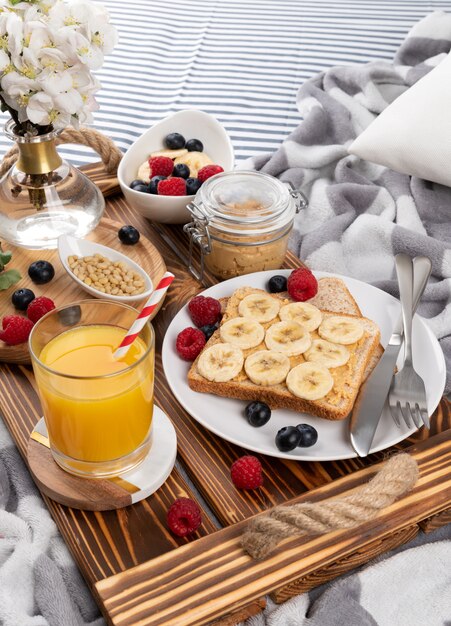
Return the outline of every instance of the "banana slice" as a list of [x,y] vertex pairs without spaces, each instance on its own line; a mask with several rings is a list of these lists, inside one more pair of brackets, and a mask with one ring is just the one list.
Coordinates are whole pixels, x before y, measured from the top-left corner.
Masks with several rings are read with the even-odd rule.
[[266,322],[270,321],[276,317],[280,308],[280,301],[266,294],[255,293],[247,296],[239,303],[238,311],[241,316],[251,318],[259,322]]
[[347,348],[343,345],[332,343],[323,339],[314,339],[311,346],[304,354],[305,359],[310,362],[314,362],[327,368],[335,368],[346,364],[350,358],[350,354]]
[[265,342],[268,349],[277,351],[289,356],[293,356],[301,354],[310,348],[312,340],[308,331],[298,323],[294,321],[281,321],[273,325],[266,331]]
[[288,321],[292,320],[301,324],[304,328],[310,332],[314,331],[321,324],[322,318],[322,314],[320,310],[312,304],[301,302],[297,302],[295,303],[287,304],[280,309],[279,316],[282,321]]
[[287,387],[292,394],[298,397],[309,400],[317,400],[322,398],[327,395],[332,388],[334,383],[333,378],[328,369],[315,363],[305,362],[293,368],[289,373],[286,380]]
[[192,151],[178,157],[174,160],[174,165],[181,163],[185,164],[189,167],[190,171],[190,177],[196,178],[199,170],[205,166],[213,163],[210,157],[204,152]]
[[238,317],[227,321],[220,328],[220,336],[223,342],[227,342],[242,349],[249,349],[257,346],[263,341],[265,334],[264,328],[259,323],[247,318]]
[[284,381],[290,369],[290,361],[287,356],[279,352],[266,350],[262,350],[254,353],[247,357],[244,365],[245,371],[249,379],[254,383],[258,385],[267,386],[278,384]]
[[225,382],[230,380],[239,374],[243,366],[244,358],[241,349],[228,343],[217,343],[205,350],[200,356],[197,363],[197,369],[198,373],[209,381],[220,382]]
[[337,316],[333,316],[324,320],[318,328],[318,333],[322,338],[335,343],[346,345],[355,343],[363,336],[364,330],[363,326],[358,320],[346,317]]
[[141,164],[138,170],[137,174],[137,178],[138,180],[142,180],[147,183],[151,182],[150,181],[150,168],[149,161],[147,160]]
[[187,149],[183,148],[183,149],[172,150],[168,149],[157,151],[151,153],[150,157],[162,156],[163,157],[168,157],[172,159],[176,159],[188,153]]

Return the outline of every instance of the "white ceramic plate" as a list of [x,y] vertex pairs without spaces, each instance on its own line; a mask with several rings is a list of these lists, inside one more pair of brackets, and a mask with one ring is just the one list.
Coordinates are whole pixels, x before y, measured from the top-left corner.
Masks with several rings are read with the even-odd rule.
[[[67,235],[61,235],[58,239],[58,251],[61,262],[68,275],[83,289],[94,297],[118,302],[129,303],[136,302],[149,297],[153,290],[153,284],[151,279],[148,275],[138,264],[128,257],[118,251],[111,248],[88,240]],[[75,275],[70,268],[67,260],[69,256],[76,255],[80,257],[91,256],[99,254],[113,262],[123,262],[144,279],[144,292],[134,296],[125,296],[106,294],[86,284]]]
[[[325,461],[352,458],[357,456],[350,443],[348,418],[340,421],[331,421],[284,409],[273,410],[271,420],[264,427],[256,428],[249,425],[243,414],[247,402],[191,391],[187,381],[189,364],[178,357],[175,348],[177,333],[193,323],[185,306],[173,320],[165,336],[162,353],[164,371],[173,393],[184,408],[203,426],[226,440],[250,450],[279,458],[308,461]],[[417,315],[414,319],[413,344],[415,367],[424,379],[428,395],[428,411],[431,416],[441,399],[445,385],[446,369],[443,353],[435,337],[423,319]],[[360,307],[363,315],[373,320],[380,326],[382,346],[386,345],[400,312],[400,304],[394,297],[372,286],[357,280],[336,275],[344,281]],[[288,453],[282,453],[276,447],[274,441],[277,431],[284,426],[295,425],[308,422],[318,430],[318,442],[310,448],[298,448]],[[230,296],[238,287],[249,286],[265,289],[268,279],[276,273],[289,276],[290,270],[278,270],[257,273],[228,280],[205,290],[202,294],[217,298]],[[413,433],[417,428],[409,428],[404,424],[401,429],[395,425],[388,411],[384,411],[376,432],[371,453],[390,447]],[[317,278],[335,275],[322,272],[314,272]]]

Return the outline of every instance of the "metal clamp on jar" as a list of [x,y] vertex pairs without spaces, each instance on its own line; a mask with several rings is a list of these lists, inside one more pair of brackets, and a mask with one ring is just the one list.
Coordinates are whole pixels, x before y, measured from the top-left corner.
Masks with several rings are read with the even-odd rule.
[[[252,171],[236,171],[216,175],[205,182],[196,194],[193,202],[187,206],[194,220],[183,227],[190,238],[189,261],[189,270],[197,278],[202,280],[205,269],[221,280],[258,271],[280,269],[286,254],[289,235],[292,229],[295,214],[307,206],[307,200],[300,190],[290,189],[279,180],[269,175]],[[201,257],[200,275],[193,267],[194,245],[199,245]]]

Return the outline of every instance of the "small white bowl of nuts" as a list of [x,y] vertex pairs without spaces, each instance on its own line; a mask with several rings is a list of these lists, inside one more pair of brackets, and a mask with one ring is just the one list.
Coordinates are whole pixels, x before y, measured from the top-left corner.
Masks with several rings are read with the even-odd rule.
[[83,289],[93,297],[128,303],[141,300],[150,296],[153,290],[153,284],[150,278],[139,265],[123,254],[109,247],[86,240],[67,235],[61,235],[58,240],[58,250],[61,263],[71,278]]

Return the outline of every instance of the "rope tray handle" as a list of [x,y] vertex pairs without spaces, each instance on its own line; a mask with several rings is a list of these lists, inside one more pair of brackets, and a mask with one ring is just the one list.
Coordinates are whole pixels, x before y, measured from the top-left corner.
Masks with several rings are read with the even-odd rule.
[[272,552],[283,539],[295,536],[310,534],[318,535],[341,529],[351,528],[375,517],[384,508],[392,504],[398,498],[412,489],[418,478],[418,465],[412,457],[405,453],[400,453],[389,459],[369,482],[361,486],[348,495],[341,498],[323,500],[313,503],[304,502],[287,506],[278,506],[266,515],[257,517],[249,523],[241,539],[241,544],[245,551],[255,559],[262,559]]

